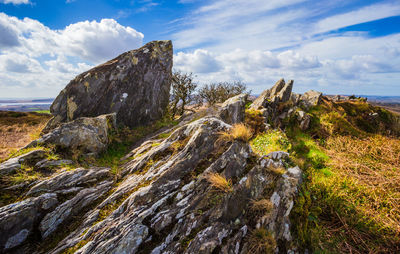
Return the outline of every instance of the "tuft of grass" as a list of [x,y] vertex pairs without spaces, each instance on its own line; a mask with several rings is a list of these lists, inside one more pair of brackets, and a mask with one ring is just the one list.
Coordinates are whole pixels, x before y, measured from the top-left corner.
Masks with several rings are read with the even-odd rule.
[[207,180],[214,189],[220,192],[228,193],[229,192],[233,191],[232,181],[230,179],[228,180],[223,176],[217,173],[211,173],[206,176],[206,178]]
[[251,140],[250,144],[252,148],[255,153],[261,156],[266,155],[271,152],[278,151],[282,151],[287,152],[290,150],[291,146],[290,142],[287,137],[286,134],[279,130],[271,130],[266,133],[257,136],[252,140]]
[[250,126],[250,127],[253,131],[253,132],[256,136],[257,134],[265,131],[265,119],[261,111],[252,109],[246,109],[245,112],[245,121],[246,125]]
[[266,214],[270,212],[272,210],[273,206],[270,200],[268,199],[263,198],[259,200],[253,200],[250,202],[251,210],[255,212],[257,214]]
[[251,138],[253,136],[253,132],[249,127],[242,123],[238,123],[240,124],[234,124],[232,128],[227,131],[223,131],[219,133],[219,140],[227,142],[235,140],[239,140],[244,142],[248,142]]
[[259,228],[251,231],[249,236],[248,238],[249,248],[248,252],[251,253],[259,254],[270,253],[274,253],[276,248],[276,242],[274,238],[270,232],[263,228]]

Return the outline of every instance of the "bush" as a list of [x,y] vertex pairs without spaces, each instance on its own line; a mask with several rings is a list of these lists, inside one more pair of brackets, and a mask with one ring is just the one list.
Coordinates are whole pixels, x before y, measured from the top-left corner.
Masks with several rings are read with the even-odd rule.
[[245,84],[239,81],[232,82],[234,83],[224,82],[207,84],[201,88],[198,92],[199,96],[210,105],[213,105],[217,103],[221,103],[228,99],[229,98],[240,94],[246,92],[247,88]]
[[[173,73],[172,82],[172,91],[170,108],[171,110],[172,118],[174,118],[177,113],[182,116],[184,112],[186,106],[192,99],[192,95],[197,86],[197,84],[193,82],[193,77],[192,73],[188,74],[186,73],[182,73],[178,71]],[[179,109],[178,107],[179,104]]]

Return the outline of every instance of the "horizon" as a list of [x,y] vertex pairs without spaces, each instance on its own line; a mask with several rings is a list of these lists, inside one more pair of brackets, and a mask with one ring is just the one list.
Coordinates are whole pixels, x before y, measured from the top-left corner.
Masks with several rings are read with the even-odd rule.
[[193,73],[200,84],[215,82],[240,80],[244,82],[253,93],[258,94],[270,87],[281,77],[294,80],[294,92],[301,93],[313,89],[329,94],[376,96],[387,96],[400,95],[400,2],[391,0],[320,1],[316,4],[310,0],[275,0],[264,3],[254,0],[232,0],[205,1],[191,0],[165,1],[148,0],[130,1],[98,1],[95,6],[87,1],[79,0],[55,1],[19,0],[0,0],[0,30],[3,34],[0,40],[0,95],[12,99],[32,98],[39,99],[54,98],[77,75],[126,51],[138,48],[148,42],[154,40],[171,39],[174,45],[174,70]]

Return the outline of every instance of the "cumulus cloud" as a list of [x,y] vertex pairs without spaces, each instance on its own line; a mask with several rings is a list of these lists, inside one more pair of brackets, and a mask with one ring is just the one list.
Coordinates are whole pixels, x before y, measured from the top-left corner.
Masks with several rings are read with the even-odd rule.
[[132,28],[123,26],[112,19],[102,19],[101,22],[92,21],[92,22],[87,21],[75,23],[68,26],[62,31],[60,33],[58,37],[58,43],[69,52],[90,61],[97,62],[106,60],[116,56],[126,51],[136,48],[142,44],[143,34],[138,32]]
[[216,72],[220,70],[222,66],[220,64],[211,53],[206,50],[198,49],[192,53],[188,53],[178,52],[178,54],[174,56],[174,66],[179,69],[185,72],[203,73],[207,73]]
[[15,5],[24,4],[29,4],[30,2],[30,0],[1,0],[0,2],[6,4],[7,4],[11,3]]
[[[95,21],[85,21],[72,24],[61,30],[52,30],[38,21],[28,18],[20,19],[0,13],[0,64],[0,87],[23,86],[25,90],[33,90],[36,95],[41,91],[48,96],[54,96],[76,75],[97,64],[115,57],[124,52],[142,46],[143,34],[130,27],[123,26],[113,19],[103,19],[99,22]],[[13,89],[4,90],[12,96]]]

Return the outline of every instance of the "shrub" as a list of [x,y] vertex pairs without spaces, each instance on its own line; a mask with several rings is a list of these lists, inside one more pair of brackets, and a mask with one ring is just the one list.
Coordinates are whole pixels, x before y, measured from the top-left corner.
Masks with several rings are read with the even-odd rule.
[[217,103],[221,103],[228,99],[229,98],[240,94],[245,92],[247,88],[245,84],[239,81],[232,82],[234,83],[224,82],[207,84],[201,88],[198,92],[198,95],[205,101],[210,105],[213,105]]
[[232,128],[227,131],[224,131],[219,133],[220,137],[219,136],[219,141],[223,141],[227,142],[235,140],[240,140],[245,142],[249,141],[253,134],[252,130],[244,124],[242,123],[238,123],[240,124],[234,124]]
[[[193,82],[193,77],[192,73],[188,74],[186,73],[182,73],[178,71],[173,73],[172,82],[172,96],[171,94],[172,99],[170,108],[173,119],[177,113],[182,116],[184,112],[186,106],[192,99],[192,95],[197,86],[197,84]],[[177,107],[180,102],[179,108]]]
[[223,192],[230,192],[233,190],[232,183],[230,179],[228,180],[223,176],[217,173],[211,173],[206,176],[207,181],[211,184],[212,187],[218,191]]

